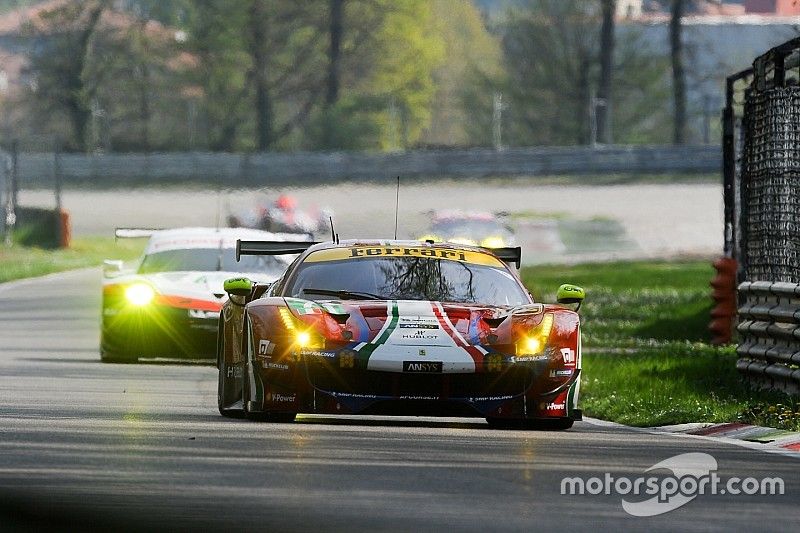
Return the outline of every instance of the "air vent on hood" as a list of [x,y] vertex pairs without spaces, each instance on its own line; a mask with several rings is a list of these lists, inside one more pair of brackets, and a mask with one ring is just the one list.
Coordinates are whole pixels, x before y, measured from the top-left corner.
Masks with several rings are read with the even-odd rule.
[[347,321],[350,315],[349,313],[345,313],[339,314],[328,312],[329,315],[333,317],[335,321],[339,324],[345,324]]
[[502,316],[504,317],[496,318],[492,318],[484,317],[483,320],[486,323],[492,328],[496,328],[497,327],[503,322],[506,320],[507,316]]
[[225,295],[225,293],[213,293],[216,298],[220,299],[224,297]]

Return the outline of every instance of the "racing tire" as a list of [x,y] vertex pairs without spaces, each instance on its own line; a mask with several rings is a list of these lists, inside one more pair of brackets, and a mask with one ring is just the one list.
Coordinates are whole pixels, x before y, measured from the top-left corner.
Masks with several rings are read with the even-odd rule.
[[225,398],[228,396],[226,388],[226,379],[224,375],[224,366],[223,362],[224,354],[224,341],[222,323],[218,329],[217,346],[218,389],[218,409],[220,414],[224,417],[242,419],[245,414],[243,409],[239,408],[232,408],[226,406]]

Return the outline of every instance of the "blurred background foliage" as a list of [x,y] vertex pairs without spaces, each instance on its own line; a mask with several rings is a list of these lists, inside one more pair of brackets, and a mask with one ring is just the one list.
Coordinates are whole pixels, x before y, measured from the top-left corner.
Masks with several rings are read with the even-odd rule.
[[[197,150],[225,151],[364,150],[388,151],[430,147],[498,145],[497,113],[501,113],[504,145],[586,144],[597,138],[590,125],[601,74],[602,0],[520,0],[516,2],[492,2],[492,11],[471,0],[56,0],[45,1],[1,0],[0,13],[27,7],[19,34],[29,52],[24,69],[25,85],[3,102],[2,125],[6,138],[48,135],[60,139],[66,150],[119,152]],[[654,52],[633,32],[624,32],[613,47],[613,95],[618,104],[612,107],[615,143],[660,143],[670,140],[669,58]]]

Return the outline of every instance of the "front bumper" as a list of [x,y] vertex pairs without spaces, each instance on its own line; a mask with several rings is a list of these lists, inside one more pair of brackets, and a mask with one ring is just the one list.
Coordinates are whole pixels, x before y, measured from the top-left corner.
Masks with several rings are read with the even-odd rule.
[[573,407],[571,394],[579,379],[580,370],[575,370],[569,380],[554,381],[549,375],[549,370],[545,365],[513,364],[494,372],[458,373],[411,373],[368,370],[364,368],[340,368],[335,359],[306,358],[294,363],[277,363],[261,360],[255,362],[256,397],[252,407],[262,406],[265,410],[336,414],[385,414],[439,416],[472,416],[515,419],[562,418],[581,419],[581,412]]
[[144,307],[104,308],[103,313],[101,340],[101,349],[106,352],[117,354],[128,354],[135,357],[150,358],[156,357],[194,359],[213,359],[216,355],[216,341],[218,325],[218,313],[195,313],[196,316],[190,316],[189,310],[159,305],[153,305]]

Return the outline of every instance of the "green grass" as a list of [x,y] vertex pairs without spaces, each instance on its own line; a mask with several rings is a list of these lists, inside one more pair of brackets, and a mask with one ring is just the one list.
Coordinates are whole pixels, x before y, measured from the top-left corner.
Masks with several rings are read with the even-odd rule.
[[116,259],[129,260],[138,257],[142,251],[144,242],[130,240],[115,242],[113,238],[93,237],[73,239],[71,247],[67,249],[48,250],[34,247],[28,247],[17,245],[6,247],[0,242],[0,283],[8,281],[85,267],[101,265],[104,259]]
[[522,274],[523,280],[538,301],[553,301],[556,289],[563,282],[584,286],[588,296],[581,310],[584,345],[582,393],[582,404],[587,415],[637,426],[652,426],[693,422],[745,422],[800,431],[800,404],[797,399],[780,393],[751,390],[735,369],[736,355],[733,347],[710,346],[707,328],[711,306],[709,282],[714,272],[709,262],[681,261],[677,262],[624,262],[570,266],[545,266],[524,268]]

